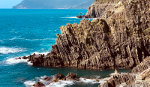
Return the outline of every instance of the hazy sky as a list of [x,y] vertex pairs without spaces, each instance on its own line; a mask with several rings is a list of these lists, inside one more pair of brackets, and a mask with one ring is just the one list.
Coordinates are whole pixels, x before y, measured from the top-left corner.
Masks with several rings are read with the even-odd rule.
[[15,5],[22,1],[23,0],[0,0],[0,8],[11,8]]

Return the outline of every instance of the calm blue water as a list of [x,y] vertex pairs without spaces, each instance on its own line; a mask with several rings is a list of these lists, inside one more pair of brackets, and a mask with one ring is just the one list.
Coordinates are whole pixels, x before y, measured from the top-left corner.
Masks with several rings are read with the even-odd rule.
[[[101,71],[81,70],[77,69],[59,68],[50,68],[34,67],[29,65],[25,63],[17,63],[17,61],[12,60],[8,60],[16,57],[29,55],[35,52],[41,53],[50,52],[51,48],[52,45],[55,44],[56,36],[56,34],[60,33],[60,31],[59,27],[62,25],[66,25],[66,23],[75,23],[73,22],[79,23],[80,19],[72,18],[75,16],[80,14],[80,12],[84,13],[88,10],[19,10],[5,9],[1,9],[0,12],[0,87],[25,87],[24,82],[26,81],[35,79],[37,77],[43,76],[45,75],[50,76],[58,73],[62,73],[66,75],[67,73],[72,72],[76,73],[80,76],[87,77],[94,77],[99,76],[102,78],[108,76],[108,74],[112,72],[112,70],[106,71]],[[76,84],[68,87],[97,87],[98,84],[93,85],[91,84]]]

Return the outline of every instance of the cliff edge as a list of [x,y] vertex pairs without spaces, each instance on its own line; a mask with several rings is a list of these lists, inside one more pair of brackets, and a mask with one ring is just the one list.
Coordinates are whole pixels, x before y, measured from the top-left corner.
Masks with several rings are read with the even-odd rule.
[[[104,19],[98,19],[91,21],[86,20],[82,20],[79,24],[73,23],[75,24],[68,24],[65,26],[63,26],[59,29],[61,29],[61,34],[58,34],[57,37],[56,44],[52,46],[52,50],[49,54],[45,55],[36,55],[36,54],[28,56],[29,61],[33,63],[33,66],[55,67],[69,67],[87,69],[95,69],[102,70],[106,69],[123,68],[132,68],[139,64],[148,56],[150,56],[150,0],[112,0],[115,4],[110,7],[107,9],[105,9],[105,13],[100,17]],[[112,2],[110,2],[105,5],[108,5]]]

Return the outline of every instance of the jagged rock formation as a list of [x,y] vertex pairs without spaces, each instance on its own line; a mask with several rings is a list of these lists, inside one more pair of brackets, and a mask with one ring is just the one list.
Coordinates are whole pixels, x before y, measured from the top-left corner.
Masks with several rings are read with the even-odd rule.
[[[122,73],[123,74],[118,74],[114,75],[109,78],[105,78],[102,83],[101,83],[99,87],[119,87],[119,86],[121,83],[129,84],[135,81],[136,80],[136,76],[134,74]],[[125,82],[126,82],[127,83],[125,83]]]
[[103,80],[103,82],[98,86],[101,87],[150,87],[150,85],[148,81],[150,80],[148,80],[142,79],[141,75],[134,74],[130,73],[120,73],[122,74],[117,74]]
[[61,29],[61,34],[58,34],[57,37],[56,44],[51,48],[53,48],[51,52],[47,55],[32,55],[28,57],[27,58],[32,62],[34,66],[56,67],[70,67],[86,69],[101,69],[99,70],[108,69],[113,69],[114,67],[121,68],[131,68],[142,62],[144,58],[150,55],[150,1],[148,0],[123,0],[118,3],[114,8],[107,10],[105,16],[105,20],[101,19],[93,20],[94,21],[83,20],[78,24],[67,24],[66,26],[62,26]]
[[[101,87],[150,87],[150,70],[149,65],[146,65],[148,60],[149,61],[150,61],[150,57],[147,58],[141,63],[139,65],[132,69],[132,73],[125,73],[117,74],[113,75],[108,78],[104,79],[103,82],[98,86]],[[148,66],[148,68],[145,68],[145,66]]]
[[149,57],[145,59],[144,60],[144,61],[135,67],[133,68],[131,72],[134,73],[140,73],[144,71],[145,70],[149,69],[150,67],[150,57]]
[[110,9],[115,9],[115,7],[118,3],[120,0],[95,0],[95,2],[88,8],[88,12],[86,13],[86,17],[89,18],[97,18],[103,16],[107,13],[106,11]]

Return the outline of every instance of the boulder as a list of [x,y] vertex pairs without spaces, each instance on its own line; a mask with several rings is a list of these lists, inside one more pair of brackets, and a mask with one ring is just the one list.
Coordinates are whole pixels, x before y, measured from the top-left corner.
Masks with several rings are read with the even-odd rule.
[[58,82],[60,80],[66,80],[66,77],[62,74],[57,74],[52,78],[52,82]]
[[45,85],[44,84],[40,82],[37,82],[32,86],[37,87],[45,87]]
[[78,18],[83,18],[83,16],[79,15],[75,16]]
[[48,81],[52,80],[51,79],[51,77],[44,77],[43,80]]
[[66,79],[71,80],[79,80],[79,76],[78,78],[77,74],[70,72],[72,73],[68,73],[68,76],[67,74]]

